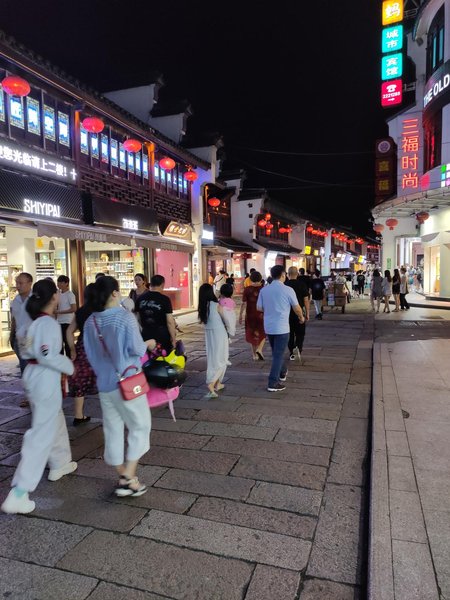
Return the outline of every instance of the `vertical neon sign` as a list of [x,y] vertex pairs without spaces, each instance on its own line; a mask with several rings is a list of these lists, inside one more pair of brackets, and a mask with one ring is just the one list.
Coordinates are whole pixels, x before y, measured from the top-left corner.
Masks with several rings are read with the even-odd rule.
[[401,51],[403,47],[403,26],[401,23],[403,20],[403,0],[384,0],[382,3],[382,23],[381,48],[382,52],[381,69],[381,77],[382,81],[381,92],[381,102],[382,106],[388,108],[402,103],[402,96],[403,82],[401,78],[403,69],[403,55]]
[[400,158],[401,178],[401,186],[402,190],[415,189],[419,189],[419,176],[418,172],[419,158],[419,118],[410,118],[402,120],[401,147],[402,153]]

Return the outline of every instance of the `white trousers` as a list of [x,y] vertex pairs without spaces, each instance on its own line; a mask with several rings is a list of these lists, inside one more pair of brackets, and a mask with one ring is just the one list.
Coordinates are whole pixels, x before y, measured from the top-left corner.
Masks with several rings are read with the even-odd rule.
[[322,305],[322,300],[315,300],[314,298],[313,302],[315,307],[315,310],[316,314],[320,314],[321,313]]
[[128,428],[128,444],[126,457],[128,461],[136,461],[150,449],[151,416],[146,394],[128,402],[123,400],[119,389],[109,392],[100,392],[99,396],[102,408],[103,426],[105,441],[105,451],[104,458],[106,463],[113,466],[118,466],[124,464],[124,426]]
[[13,477],[12,486],[31,492],[35,490],[42,476],[47,463],[51,469],[61,468],[72,460],[69,440],[65,418],[62,409],[62,396],[60,378],[60,373],[39,365],[28,365],[25,370],[23,380],[32,411],[32,419],[31,428],[25,433],[21,451],[21,459]]

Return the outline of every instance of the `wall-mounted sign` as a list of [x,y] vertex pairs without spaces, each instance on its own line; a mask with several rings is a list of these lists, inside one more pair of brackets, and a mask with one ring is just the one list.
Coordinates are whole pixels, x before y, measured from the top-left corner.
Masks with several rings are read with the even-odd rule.
[[382,57],[381,70],[381,77],[383,81],[392,79],[396,79],[401,77],[403,72],[403,55],[400,53],[393,54],[389,54]]
[[13,168],[21,171],[25,171],[69,183],[75,183],[77,178],[77,174],[74,167],[74,163],[70,161],[64,161],[35,150],[20,146],[10,140],[0,143],[0,164],[5,164]]
[[122,226],[124,229],[137,230],[139,229],[139,222],[136,220],[126,219],[122,219]]
[[399,24],[392,27],[389,27],[382,30],[382,53],[397,52],[403,49],[403,25]]
[[381,103],[383,107],[389,107],[401,104],[402,102],[402,97],[403,81],[400,79],[396,80],[388,81],[382,83],[381,94]]
[[183,224],[175,221],[171,221],[165,230],[163,235],[166,236],[175,237],[183,239],[191,239],[191,227],[187,224]]
[[153,209],[125,204],[121,202],[95,197],[91,197],[90,194],[85,194],[83,204],[83,210],[86,224],[97,224],[110,226],[116,228],[151,233],[156,235],[159,233],[158,228],[156,213]]
[[304,254],[306,255],[310,255],[311,253],[311,246],[306,245],[304,248]]
[[215,232],[214,228],[206,225],[203,225],[202,236],[202,245],[209,246],[213,245],[214,243]]
[[56,218],[61,218],[61,209],[60,205],[24,198],[23,203],[23,212],[27,214],[31,214],[39,216],[51,217]]
[[382,22],[383,26],[388,25],[395,23],[401,22],[403,19],[403,0],[384,0],[382,6]]
[[424,109],[437,110],[446,104],[450,101],[450,61],[448,61],[437,70],[436,70],[427,82],[424,88],[424,96],[423,103]]
[[401,188],[408,191],[418,189],[419,187],[419,149],[420,143],[419,118],[408,118],[402,120],[400,166]]

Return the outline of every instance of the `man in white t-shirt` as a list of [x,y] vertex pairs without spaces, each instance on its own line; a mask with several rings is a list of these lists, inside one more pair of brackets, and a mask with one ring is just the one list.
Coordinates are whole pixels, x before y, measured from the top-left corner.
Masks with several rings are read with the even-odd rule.
[[77,308],[76,299],[74,293],[69,290],[70,278],[64,275],[60,275],[57,280],[57,286],[59,290],[58,308],[56,312],[57,320],[61,327],[63,340],[63,347],[61,353],[65,353],[70,358],[70,349],[67,342],[66,335],[67,330],[73,318],[73,316]]
[[[25,332],[32,322],[31,318],[26,310],[26,306],[28,299],[31,294],[31,290],[33,282],[33,278],[31,274],[22,271],[15,279],[16,287],[18,293],[11,303],[10,307],[11,319],[11,326],[9,342],[12,348],[16,354],[19,360],[20,370],[22,375],[28,361],[21,358],[18,341],[19,337],[19,332]],[[19,405],[24,408],[29,406],[29,401],[25,398]]]

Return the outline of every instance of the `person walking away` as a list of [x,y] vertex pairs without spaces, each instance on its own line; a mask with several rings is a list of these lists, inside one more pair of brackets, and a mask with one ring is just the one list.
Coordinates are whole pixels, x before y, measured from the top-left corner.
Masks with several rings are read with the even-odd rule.
[[[219,304],[222,309],[222,316],[227,332],[229,340],[230,345],[233,339],[230,339],[236,335],[236,303],[232,298],[234,290],[233,286],[228,283],[221,285],[220,293]],[[228,357],[227,366],[231,366],[231,363]]]
[[[74,363],[75,371],[74,375],[69,378],[69,395],[74,398],[74,412],[73,425],[77,426],[88,423],[91,418],[84,415],[84,403],[86,395],[94,395],[98,394],[95,374],[87,358],[84,347],[83,334],[84,325],[86,321],[92,313],[92,304],[94,289],[94,282],[87,285],[84,291],[84,303],[82,307],[78,308],[73,317],[72,321],[67,330],[67,340],[70,350],[70,357]],[[75,344],[75,334],[78,330],[79,334],[76,346]]]
[[357,275],[358,295],[360,297],[364,297],[366,279],[363,271],[361,270],[360,270]]
[[359,288],[357,279],[358,275],[358,272],[355,271],[352,275],[352,282],[351,280],[352,286],[352,297],[355,298],[360,295],[359,294],[358,292]]
[[133,301],[134,305],[136,305],[137,299],[143,294],[148,291],[149,287],[148,280],[145,275],[141,273],[137,273],[134,277],[134,281],[137,288],[131,290],[129,294],[129,298]]
[[409,310],[409,305],[406,299],[406,295],[408,294],[408,281],[407,272],[405,267],[401,267],[400,272],[400,310]]
[[[135,367],[136,371],[141,370],[141,359],[148,349],[155,349],[155,340],[143,341],[135,317],[120,306],[119,282],[111,276],[105,276],[96,281],[92,292],[91,307],[92,313],[85,323],[83,337],[86,355],[96,375],[103,420],[103,429],[105,441],[104,462],[114,467],[119,477],[114,493],[120,497],[139,497],[147,491],[147,487],[139,481],[137,474],[138,460],[149,450],[150,444],[151,418],[145,393],[132,400],[124,401],[117,379],[130,367]],[[126,460],[124,460],[124,430],[126,426],[128,433]]]
[[224,283],[231,285],[233,289],[233,293],[234,292],[235,286],[235,281],[234,274],[231,274],[230,276],[226,278],[226,282]]
[[137,298],[135,311],[139,315],[139,319],[142,329],[142,336],[144,340],[155,339],[168,356],[176,344],[176,328],[171,301],[169,297],[163,294],[165,283],[165,278],[161,275],[156,274],[151,277],[150,284],[150,289]]
[[[31,293],[33,278],[29,273],[22,272],[15,278],[16,288],[18,293],[11,303],[10,307],[11,317],[11,325],[9,342],[19,361],[21,376],[23,376],[27,361],[20,356],[19,346],[17,336],[17,331],[26,331],[33,321],[26,310],[26,305]],[[25,408],[30,406],[29,400],[26,398],[20,402],[20,407]]]
[[262,274],[254,269],[250,276],[250,285],[244,289],[242,299],[239,317],[239,323],[242,324],[244,312],[245,312],[245,333],[246,341],[251,344],[253,360],[264,360],[263,349],[265,344],[266,336],[264,328],[264,321],[263,314],[257,310],[257,302],[259,294],[262,288]]
[[389,300],[392,293],[392,278],[389,270],[385,270],[384,275],[382,282],[382,291],[384,299],[384,308],[383,312],[390,313]]
[[289,353],[291,362],[295,360],[294,350],[297,349],[298,358],[301,363],[301,356],[306,329],[306,323],[309,319],[309,291],[305,283],[298,278],[298,271],[296,267],[290,267],[288,270],[288,278],[284,284],[292,288],[296,295],[298,303],[302,310],[305,319],[303,323],[300,323],[298,317],[291,308],[289,318],[290,334],[288,344]]
[[257,303],[257,309],[264,313],[264,326],[272,351],[272,362],[268,382],[267,391],[276,392],[284,390],[288,371],[285,356],[290,332],[289,321],[291,307],[301,323],[305,322],[305,318],[294,291],[291,287],[284,285],[286,273],[282,265],[276,265],[271,268],[272,283],[261,290]]
[[371,284],[371,291],[370,298],[372,310],[375,312],[375,300],[377,305],[376,312],[379,313],[381,299],[383,295],[382,286],[382,278],[377,268],[373,272]]
[[300,268],[299,271],[298,280],[304,283],[309,291],[310,287],[310,285],[311,277],[306,273],[304,268]]
[[251,285],[251,277],[252,273],[256,272],[256,270],[255,268],[251,268],[248,274],[247,272],[244,280],[243,287],[245,288]]
[[60,275],[57,280],[57,286],[59,290],[58,307],[56,312],[57,320],[61,327],[63,343],[61,352],[66,354],[66,356],[70,356],[70,348],[68,344],[66,335],[68,327],[72,321],[73,315],[77,308],[76,299],[74,293],[69,290],[70,278],[64,275]]
[[417,287],[417,291],[418,293],[422,293],[423,292],[422,281],[422,273],[420,269],[418,269],[416,275]]
[[19,513],[24,514],[32,512],[35,507],[35,502],[29,499],[29,493],[35,490],[48,463],[50,468],[48,479],[53,482],[76,470],[78,464],[72,460],[70,445],[65,418],[62,409],[61,374],[71,375],[74,370],[73,362],[67,357],[61,354],[62,338],[61,328],[55,320],[54,314],[59,301],[56,284],[50,280],[40,280],[33,285],[33,292],[26,303],[26,310],[32,320],[20,349],[21,356],[29,361],[24,371],[23,380],[32,409],[32,420],[31,427],[24,435],[21,452],[21,458],[12,480],[12,488],[1,507],[4,512],[12,514]]
[[316,315],[315,316],[316,319],[322,320],[322,306],[325,290],[325,284],[318,269],[316,269],[310,282],[310,286],[312,298],[315,308]]
[[401,279],[399,269],[395,268],[392,280],[392,293],[394,297],[395,304],[395,308],[392,312],[399,312],[400,308],[400,293]]
[[226,279],[227,277],[226,272],[222,269],[220,269],[219,272],[214,279],[213,288],[214,286],[214,292],[217,298],[220,296],[220,289],[222,285],[226,283]]
[[205,328],[206,356],[207,363],[206,382],[209,391],[206,398],[218,398],[217,392],[224,388],[223,380],[226,371],[229,353],[229,341],[228,336],[223,318],[223,309],[219,304],[213,288],[210,284],[205,283],[200,286],[199,290],[198,313],[199,321],[204,324]]

